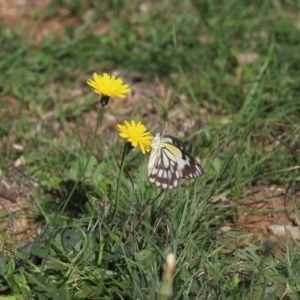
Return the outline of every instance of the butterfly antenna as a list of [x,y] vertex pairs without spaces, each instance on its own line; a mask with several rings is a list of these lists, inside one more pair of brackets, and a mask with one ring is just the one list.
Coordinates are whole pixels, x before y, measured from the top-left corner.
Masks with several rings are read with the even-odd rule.
[[166,124],[163,120],[161,132],[163,132],[165,128]]
[[163,111],[159,110],[160,121],[161,125],[160,123],[161,127],[160,125],[161,129],[160,132],[164,132],[163,131],[165,127],[165,122],[163,118],[162,112]]

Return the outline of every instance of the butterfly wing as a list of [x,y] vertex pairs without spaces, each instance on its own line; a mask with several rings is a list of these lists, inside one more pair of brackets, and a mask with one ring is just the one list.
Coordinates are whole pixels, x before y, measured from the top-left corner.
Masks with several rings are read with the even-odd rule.
[[179,140],[172,136],[168,135],[164,135],[161,137],[161,141],[164,143],[168,143],[169,144],[174,145],[184,151],[186,151],[186,148],[184,144]]
[[191,179],[199,177],[203,175],[204,173],[204,171],[202,167],[198,162],[197,160],[196,160],[187,153],[184,151],[182,151],[182,158],[178,160],[178,165],[182,166],[181,167],[182,173],[182,178],[187,179]]
[[180,178],[189,179],[196,178],[201,176],[205,173],[200,164],[185,151],[185,147],[182,142],[171,136],[163,136],[159,133],[155,139],[153,144],[148,167],[148,173],[149,181],[162,189],[172,189],[178,186],[179,180]]
[[152,150],[148,166],[148,173],[149,181],[154,184],[158,187],[162,189],[172,189],[177,187],[180,178],[182,178],[182,173],[179,167],[178,167],[176,155],[180,155],[180,149],[170,144],[161,144],[161,146],[155,150]]

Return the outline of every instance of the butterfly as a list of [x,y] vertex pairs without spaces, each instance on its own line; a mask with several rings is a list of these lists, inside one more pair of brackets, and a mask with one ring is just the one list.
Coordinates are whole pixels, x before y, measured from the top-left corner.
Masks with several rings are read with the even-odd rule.
[[180,179],[191,179],[199,177],[204,174],[204,170],[198,162],[186,152],[186,149],[183,143],[174,137],[168,135],[164,135],[160,132],[155,135],[152,141],[150,157],[148,165],[148,176],[150,183],[154,184],[161,189],[172,189],[177,187]]

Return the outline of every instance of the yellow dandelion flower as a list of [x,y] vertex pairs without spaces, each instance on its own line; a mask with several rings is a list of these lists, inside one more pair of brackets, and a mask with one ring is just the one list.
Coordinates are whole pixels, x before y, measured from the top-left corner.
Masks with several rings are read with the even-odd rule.
[[131,143],[132,147],[135,147],[140,146],[142,153],[145,154],[150,151],[151,147],[151,142],[153,138],[153,137],[150,132],[148,132],[146,127],[140,122],[137,123],[133,120],[131,120],[130,124],[128,121],[124,121],[124,125],[117,124],[118,130],[120,131],[119,133],[120,137],[127,139],[127,141]]
[[87,82],[93,89],[95,93],[101,94],[103,96],[109,96],[107,97],[115,96],[120,98],[124,98],[126,94],[130,92],[131,90],[127,84],[123,84],[123,80],[120,78],[116,79],[115,76],[110,76],[106,73],[104,73],[101,77],[98,73],[93,73],[93,76],[94,80],[90,79]]

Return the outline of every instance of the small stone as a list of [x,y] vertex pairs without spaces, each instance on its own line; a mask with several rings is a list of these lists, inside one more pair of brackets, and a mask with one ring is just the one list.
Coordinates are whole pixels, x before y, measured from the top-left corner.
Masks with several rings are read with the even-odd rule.
[[300,232],[299,227],[288,225],[273,225],[268,227],[269,232],[270,232],[277,236],[281,237],[285,237],[287,235],[285,234],[290,234],[294,239],[299,240],[300,238]]
[[224,226],[220,228],[220,231],[223,233],[225,233],[232,230],[232,227],[230,226]]

